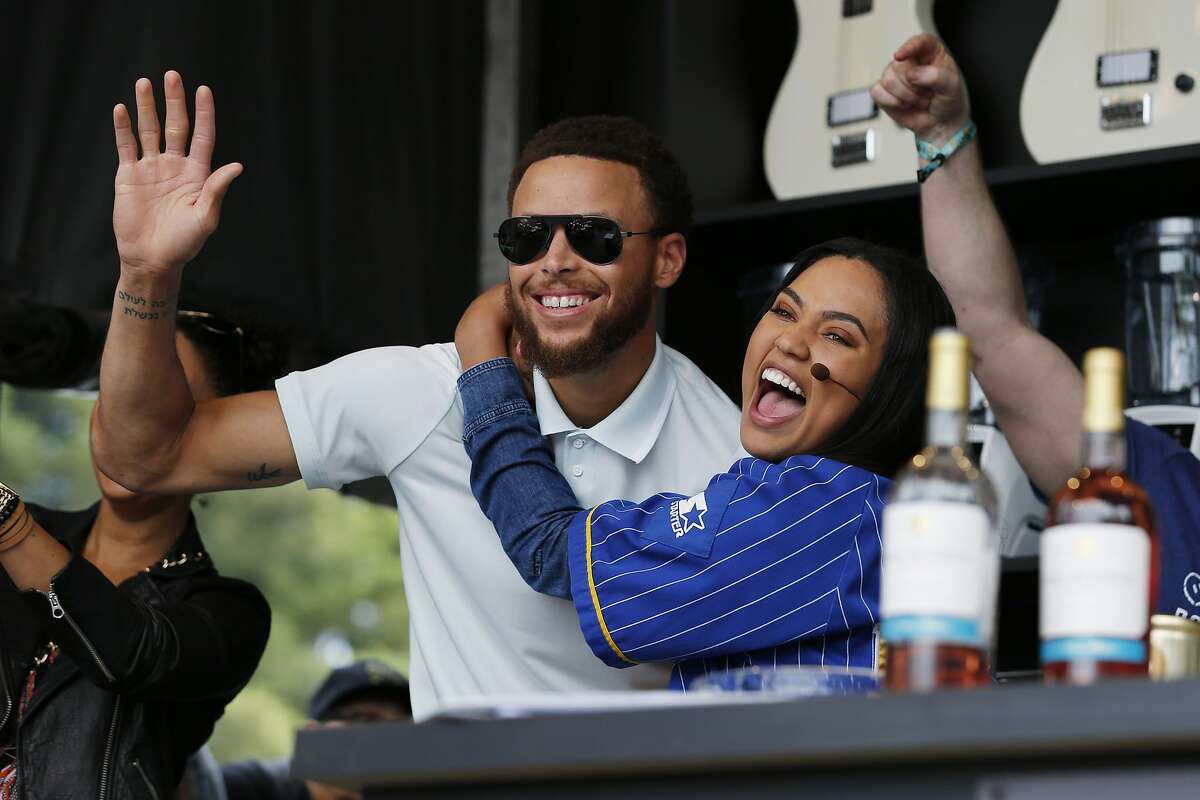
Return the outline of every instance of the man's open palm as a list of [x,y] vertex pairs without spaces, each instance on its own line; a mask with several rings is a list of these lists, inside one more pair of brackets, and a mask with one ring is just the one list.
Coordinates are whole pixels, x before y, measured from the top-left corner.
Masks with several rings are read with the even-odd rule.
[[[195,103],[196,125],[188,153],[189,120],[183,82],[178,72],[170,71],[165,74],[166,121],[165,136],[160,131],[152,84],[148,78],[140,78],[135,85],[138,133],[135,140],[128,111],[122,103],[114,108],[113,119],[119,164],[116,175],[113,225],[121,261],[128,268],[163,272],[178,269],[193,258],[218,225],[221,202],[233,180],[242,172],[242,164],[230,163],[212,173],[211,159],[215,141],[215,112],[212,91],[203,85],[197,90]],[[143,153],[138,159],[138,139]],[[165,151],[159,150],[165,137]]]

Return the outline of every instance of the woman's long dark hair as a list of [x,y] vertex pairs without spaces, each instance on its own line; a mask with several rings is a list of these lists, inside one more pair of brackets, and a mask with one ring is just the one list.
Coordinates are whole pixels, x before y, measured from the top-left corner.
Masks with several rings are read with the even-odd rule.
[[953,310],[941,287],[922,262],[896,249],[854,238],[839,238],[804,249],[798,256],[775,294],[816,262],[838,255],[867,264],[879,274],[885,287],[888,340],[881,364],[861,402],[844,425],[817,448],[814,454],[855,465],[891,478],[922,445],[928,368],[928,342],[935,329],[956,324]]

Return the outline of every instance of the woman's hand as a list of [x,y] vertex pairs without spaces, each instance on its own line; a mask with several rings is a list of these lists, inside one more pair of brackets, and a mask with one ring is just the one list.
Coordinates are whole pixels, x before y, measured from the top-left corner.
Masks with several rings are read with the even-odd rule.
[[455,333],[455,342],[463,371],[485,361],[510,355],[510,340],[512,332],[512,323],[505,297],[506,284],[499,284],[484,292],[470,304],[458,323]]
[[944,44],[937,38],[928,34],[920,34],[905,41],[896,52],[880,78],[870,89],[871,97],[898,124],[908,129],[920,138],[940,147],[970,120],[970,106],[966,88],[956,63]]

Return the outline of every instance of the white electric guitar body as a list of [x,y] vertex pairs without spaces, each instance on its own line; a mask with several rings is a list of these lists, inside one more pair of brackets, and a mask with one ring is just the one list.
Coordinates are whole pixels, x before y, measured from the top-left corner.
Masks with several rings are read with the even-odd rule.
[[1029,67],[1021,94],[1020,123],[1027,147],[1038,163],[1050,163],[1174,146],[1200,142],[1200,38],[1200,0],[1059,0],[1058,7]]
[[778,199],[806,197],[911,182],[915,180],[917,161],[912,133],[895,124],[869,97],[869,88],[880,76],[897,48],[909,37],[922,32],[935,33],[932,12],[933,0],[795,0],[799,23],[797,49],[771,111],[764,142],[764,163],[767,180]]

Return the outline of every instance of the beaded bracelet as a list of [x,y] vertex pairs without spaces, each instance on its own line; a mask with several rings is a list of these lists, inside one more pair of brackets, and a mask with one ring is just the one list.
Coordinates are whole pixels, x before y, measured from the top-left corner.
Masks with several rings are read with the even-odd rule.
[[945,163],[947,159],[963,146],[973,140],[977,132],[976,124],[970,120],[939,149],[927,141],[916,137],[916,148],[919,156],[930,163],[917,171],[917,178],[919,183],[924,183],[933,172]]

